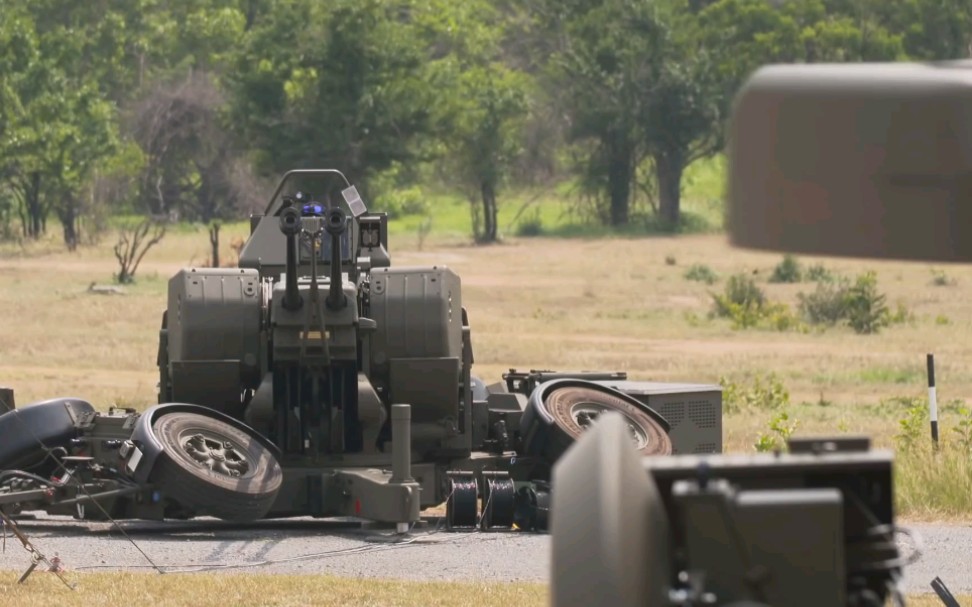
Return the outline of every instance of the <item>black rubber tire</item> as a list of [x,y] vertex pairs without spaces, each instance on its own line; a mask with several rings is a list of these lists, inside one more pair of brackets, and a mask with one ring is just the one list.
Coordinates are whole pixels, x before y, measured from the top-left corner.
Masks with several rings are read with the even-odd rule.
[[[567,385],[551,389],[542,400],[531,397],[530,406],[542,408],[542,411],[527,411],[527,423],[534,427],[526,438],[525,452],[529,455],[541,456],[551,467],[586,430],[577,422],[573,412],[576,406],[592,405],[605,411],[614,411],[622,414],[632,429],[639,434],[643,443],[638,449],[639,455],[646,456],[671,455],[673,448],[666,427],[642,408],[610,390],[584,386]],[[540,420],[550,420],[549,424]]]
[[59,447],[66,447],[71,439],[79,437],[79,433],[76,422],[84,415],[94,412],[94,407],[88,402],[74,398],[57,398],[32,404],[0,415],[0,470],[18,469],[27,470],[44,475],[55,470],[57,466],[54,460],[48,456],[48,450]]
[[[191,509],[199,515],[210,515],[224,520],[242,522],[260,519],[268,513],[274,502],[282,484],[283,475],[281,467],[272,452],[246,433],[217,419],[193,413],[178,412],[163,415],[153,423],[153,431],[163,447],[148,480],[183,507]],[[212,441],[231,445],[234,456],[230,458],[218,454],[207,464],[198,460],[205,455],[192,456],[187,445],[199,435],[206,439],[206,445],[213,445]],[[237,469],[238,477],[214,470],[214,466]],[[222,465],[221,461],[231,461],[230,465]]]

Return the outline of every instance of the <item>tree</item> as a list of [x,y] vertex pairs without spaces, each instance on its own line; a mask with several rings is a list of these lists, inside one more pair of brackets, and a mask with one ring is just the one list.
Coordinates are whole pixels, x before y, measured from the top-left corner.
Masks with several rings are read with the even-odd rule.
[[77,223],[81,207],[81,191],[97,164],[114,151],[116,135],[112,108],[94,87],[71,78],[61,67],[55,54],[43,52],[46,41],[39,36],[31,16],[25,11],[11,7],[10,18],[0,30],[0,52],[6,59],[0,74],[0,90],[4,101],[0,116],[0,151],[2,155],[0,176],[19,203],[24,236],[36,238],[45,231],[48,213],[53,210],[61,221],[66,245],[72,250],[78,243]]
[[467,191],[474,210],[473,231],[477,242],[488,243],[498,240],[498,194],[521,151],[521,130],[529,112],[528,93],[529,79],[524,73],[511,69],[502,61],[505,32],[501,14],[488,1],[472,0],[461,3],[439,0],[414,16],[419,34],[429,48],[430,72],[436,88],[432,137],[440,143],[445,154],[440,158],[450,182]]
[[481,200],[483,225],[481,232],[475,235],[479,242],[493,242],[498,239],[497,196],[500,185],[520,150],[518,126],[522,124],[527,105],[524,80],[520,75],[496,63],[464,72],[460,80],[459,92],[461,101],[453,124],[455,128],[446,146],[455,152],[453,160],[465,182],[475,187]]
[[568,120],[568,136],[571,141],[583,143],[586,151],[582,154],[585,186],[594,195],[606,194],[608,213],[602,219],[617,227],[629,221],[629,207],[636,169],[646,152],[642,145],[645,126],[642,121],[658,77],[658,60],[665,30],[652,3],[609,0],[598,3],[575,0],[558,5],[554,3],[547,7],[548,29],[557,33],[560,43],[550,62],[549,82],[559,92]]
[[639,184],[639,170],[648,161],[653,176],[648,194],[656,199],[663,224],[674,227],[680,222],[680,193],[682,173],[690,162],[720,150],[719,123],[723,112],[716,100],[719,83],[710,53],[700,51],[686,24],[693,20],[688,3],[677,0],[658,2],[636,2],[628,0],[605,0],[601,2],[574,0],[557,5],[548,5],[548,28],[558,33],[561,43],[551,62],[551,82],[562,97],[569,124],[569,139],[584,146],[582,182],[587,192],[603,203],[602,220],[616,227],[628,223]]
[[241,167],[239,148],[235,139],[224,126],[221,111],[224,105],[224,97],[209,74],[191,71],[187,77],[162,82],[138,100],[131,112],[130,129],[147,157],[139,189],[139,197],[145,210],[153,215],[177,216],[206,223],[218,218],[226,218],[231,211],[252,206],[256,188],[252,187],[252,178]]
[[296,166],[338,167],[365,189],[367,177],[398,162],[410,162],[415,156],[414,139],[430,131],[430,112],[436,91],[430,84],[426,52],[414,34],[415,26],[412,11],[421,8],[422,2],[383,2],[379,0],[337,0],[326,4],[306,0],[277,5],[255,21],[228,79],[233,95],[233,121],[257,154],[256,159],[260,170],[276,172]]

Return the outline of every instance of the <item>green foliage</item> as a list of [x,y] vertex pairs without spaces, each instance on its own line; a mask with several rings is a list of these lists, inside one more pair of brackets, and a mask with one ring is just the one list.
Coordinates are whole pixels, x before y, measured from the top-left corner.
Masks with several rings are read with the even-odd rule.
[[702,264],[694,264],[684,273],[684,279],[692,281],[703,282],[710,285],[718,281],[718,276],[709,266]]
[[833,326],[846,317],[846,298],[847,284],[843,282],[836,284],[828,282],[819,282],[816,287],[815,291],[809,294],[799,293],[798,297],[800,314],[811,324]]
[[766,303],[766,297],[762,290],[756,285],[754,280],[745,274],[736,274],[729,278],[725,287],[724,294],[720,296],[714,295],[716,314],[721,317],[731,317],[733,307],[761,310]]
[[[964,0],[794,0],[779,4],[763,0],[537,1],[526,4],[477,0],[331,0],[207,0],[164,2],[153,0],[4,0],[0,25],[0,237],[39,238],[53,218],[61,223],[69,247],[90,236],[79,232],[104,223],[107,213],[178,210],[188,217],[249,212],[267,189],[260,177],[298,166],[328,166],[344,170],[369,202],[379,203],[417,227],[434,186],[444,185],[471,201],[479,221],[472,229],[486,240],[498,237],[498,201],[527,184],[563,182],[594,204],[589,215],[624,233],[711,229],[721,223],[724,180],[716,169],[700,180],[691,178],[695,162],[723,149],[725,119],[742,79],[764,63],[964,58],[972,31],[972,4]],[[136,174],[117,171],[116,155],[137,143],[143,160]],[[590,226],[562,224],[544,216],[544,234],[595,234]],[[397,165],[405,168],[393,188],[373,187],[383,171]],[[859,308],[863,332],[881,328],[882,312]],[[198,78],[212,84],[194,99],[182,88]],[[527,220],[510,228],[526,234],[542,228]],[[821,282],[831,279],[809,268],[804,277]],[[955,284],[943,274],[934,275],[933,285]],[[794,279],[785,265],[773,281]],[[698,206],[682,213],[683,194]],[[793,320],[780,312],[772,325]]]
[[516,235],[522,237],[533,237],[542,235],[544,233],[543,226],[543,221],[538,210],[530,216],[520,219],[517,224]]
[[769,279],[770,283],[797,283],[801,281],[803,277],[803,271],[801,265],[793,255],[786,255],[783,259],[774,269]]
[[958,411],[959,417],[958,422],[951,432],[956,436],[956,441],[959,447],[967,453],[972,454],[972,409],[965,406],[961,406]]
[[895,439],[898,449],[904,452],[909,452],[914,451],[919,442],[925,438],[925,433],[928,428],[928,414],[926,405],[922,402],[915,402],[907,408],[904,417],[899,419],[899,432],[895,435]]
[[844,322],[859,334],[873,334],[892,324],[906,322],[913,317],[902,304],[898,304],[893,312],[888,308],[885,295],[877,290],[877,278],[875,272],[866,272],[857,277],[853,283],[845,279],[840,279],[835,282],[818,282],[815,291],[809,294],[802,293],[798,294],[800,312],[804,319],[811,324],[833,326],[840,322]]
[[876,274],[872,272],[867,272],[859,277],[848,289],[845,298],[847,322],[858,334],[869,334],[876,333],[882,328],[892,323],[892,316],[886,304],[886,296],[878,292]]
[[720,378],[719,382],[723,392],[722,399],[723,409],[726,414],[733,414],[748,410],[777,410],[790,404],[790,392],[774,372],[766,376],[757,374],[748,385],[734,381],[724,376]]
[[934,286],[954,286],[958,283],[955,279],[951,278],[942,270],[932,270],[932,277],[931,284]]
[[781,411],[772,417],[769,423],[769,432],[760,433],[754,445],[755,450],[759,452],[774,451],[781,451],[786,450],[788,440],[798,427],[800,423],[796,420],[791,420],[789,414],[785,411]]
[[803,326],[787,305],[779,302],[769,302],[762,291],[749,276],[742,274],[730,276],[723,294],[711,294],[713,301],[713,316],[730,319],[734,329],[742,329],[763,327],[778,331],[803,330]]
[[818,282],[832,282],[836,280],[837,276],[821,264],[815,264],[807,268],[806,275],[807,280]]

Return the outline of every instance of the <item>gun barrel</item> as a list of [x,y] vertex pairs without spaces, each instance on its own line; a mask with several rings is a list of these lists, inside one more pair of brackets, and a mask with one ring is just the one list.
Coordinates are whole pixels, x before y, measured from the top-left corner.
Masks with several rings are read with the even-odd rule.
[[285,293],[283,303],[284,308],[291,311],[297,310],[302,306],[303,302],[298,289],[296,237],[300,230],[300,215],[298,210],[292,206],[283,209],[280,215],[280,229],[286,237],[286,245],[287,249],[285,273]]
[[329,293],[326,302],[329,308],[337,310],[343,308],[347,305],[347,299],[343,291],[342,278],[342,263],[341,236],[347,229],[346,214],[340,207],[332,207],[325,213],[325,229],[331,237],[331,271]]

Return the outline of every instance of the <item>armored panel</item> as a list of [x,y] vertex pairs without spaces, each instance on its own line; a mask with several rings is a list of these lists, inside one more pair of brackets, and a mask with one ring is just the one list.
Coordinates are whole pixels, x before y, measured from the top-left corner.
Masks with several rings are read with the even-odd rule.
[[766,573],[759,587],[767,603],[773,605],[844,605],[846,580],[844,556],[843,503],[840,491],[834,488],[744,491],[734,495],[730,489],[720,491],[721,482],[701,492],[695,483],[680,481],[674,485],[673,492],[678,502],[688,561],[691,569],[705,572],[706,591],[714,593],[718,597],[744,597],[751,592],[749,573],[758,568]]
[[212,408],[232,416],[239,416],[242,412],[240,366],[237,360],[207,360],[205,361],[176,361],[171,363],[172,395],[172,402],[196,404]]
[[722,388],[716,385],[649,382],[621,380],[603,380],[594,382],[617,389],[641,401],[661,415],[671,426],[670,435],[673,446],[673,454],[697,454],[718,453],[722,452]]
[[176,368],[176,363],[191,361],[234,361],[238,363],[242,373],[256,372],[259,365],[260,337],[260,295],[261,287],[257,271],[250,269],[183,269],[169,281],[168,296],[168,355],[171,372]]
[[413,358],[398,358],[390,360],[390,402],[411,405],[411,417],[414,422],[438,422],[449,417],[454,423],[458,423],[459,405],[459,383],[460,363],[458,358],[417,359]]
[[461,286],[459,277],[447,267],[436,266],[421,268],[382,268],[372,273],[370,289],[370,309],[367,315],[377,323],[377,331],[371,336],[371,355],[373,366],[379,373],[386,372],[390,360],[398,358],[451,358],[462,359],[462,341]]

